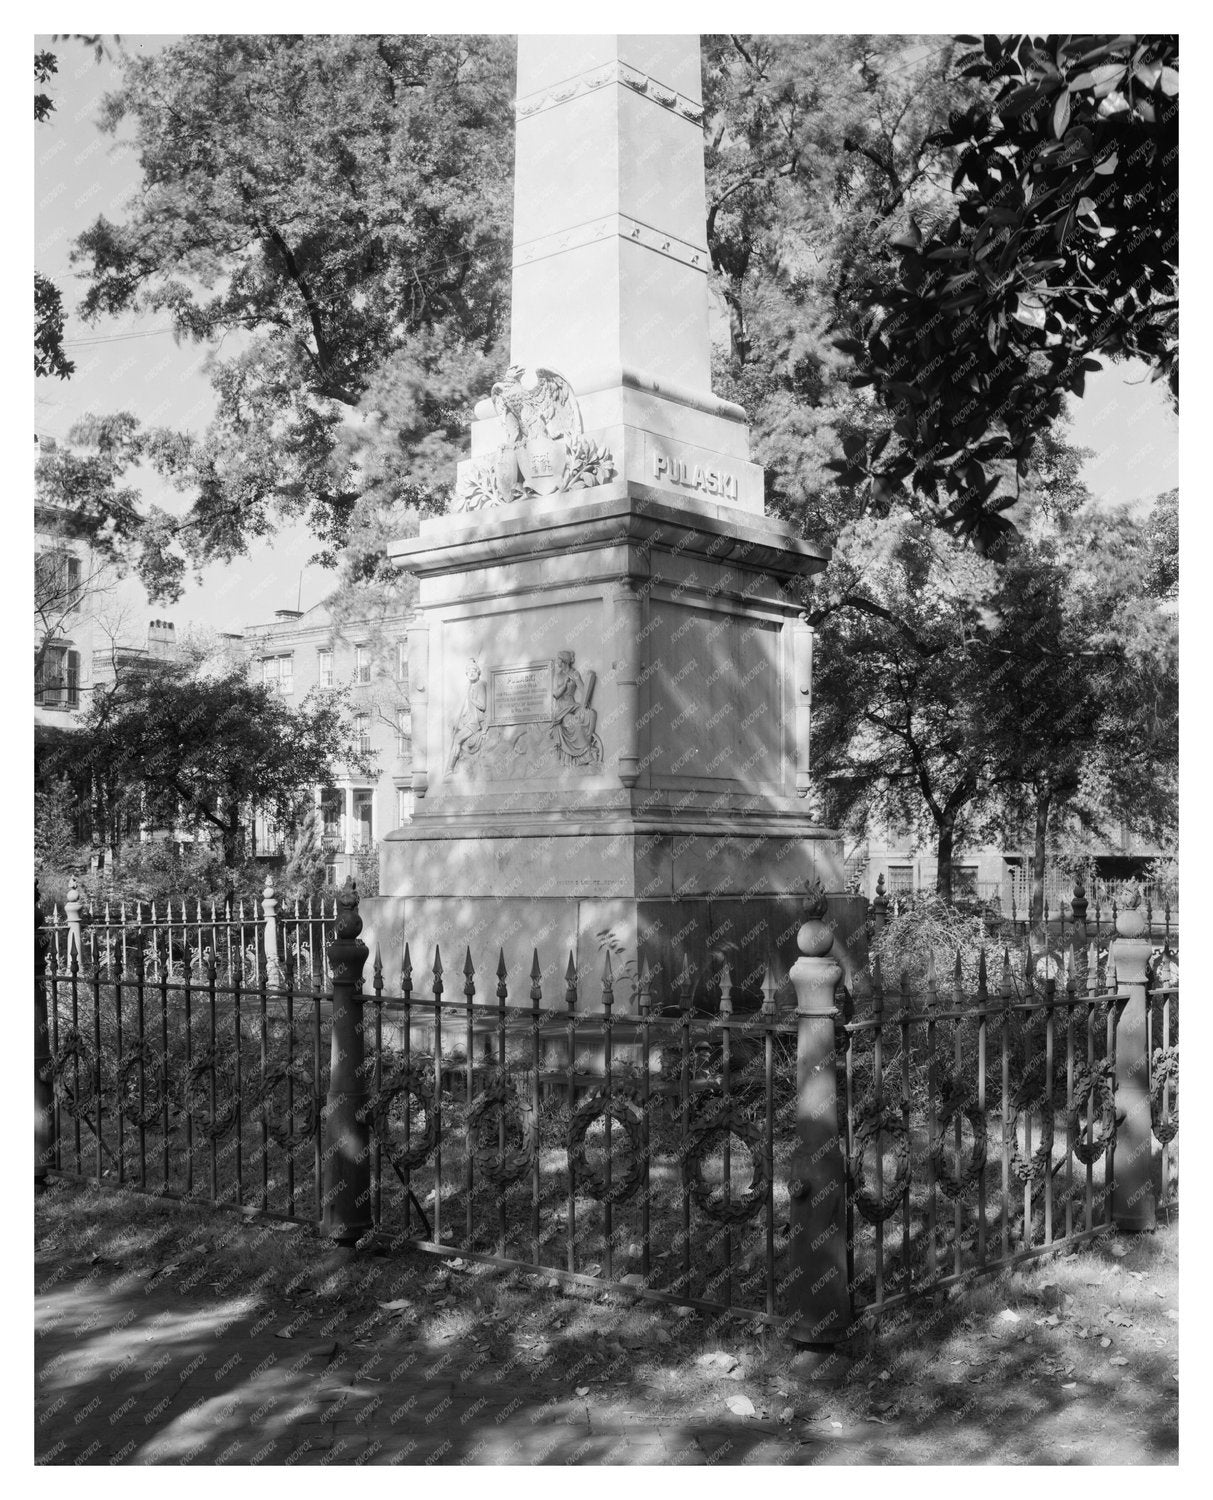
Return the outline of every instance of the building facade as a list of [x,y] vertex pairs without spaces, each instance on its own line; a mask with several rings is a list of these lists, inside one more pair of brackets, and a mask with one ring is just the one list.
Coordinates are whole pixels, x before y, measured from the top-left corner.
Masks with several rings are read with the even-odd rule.
[[[244,643],[253,682],[266,683],[296,707],[312,692],[349,687],[359,747],[372,757],[376,770],[370,776],[341,767],[331,784],[312,789],[323,830],[327,883],[341,884],[348,874],[365,884],[368,871],[377,867],[374,855],[381,837],[412,817],[411,754],[406,645],[407,614],[389,616],[375,624],[345,624],[339,631],[326,605],[320,604],[305,612],[286,609],[276,611],[272,621],[246,627]],[[262,859],[284,858],[289,850],[294,830],[282,829],[261,815],[255,819],[255,854]]]

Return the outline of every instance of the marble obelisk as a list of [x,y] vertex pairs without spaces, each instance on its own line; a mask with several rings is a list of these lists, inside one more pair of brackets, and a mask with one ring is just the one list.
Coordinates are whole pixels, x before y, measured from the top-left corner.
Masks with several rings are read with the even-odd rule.
[[427,521],[392,556],[419,579],[418,620],[408,639],[415,817],[381,846],[381,900],[363,905],[368,928],[385,949],[406,933],[413,952],[494,957],[500,944],[515,967],[536,947],[545,963],[599,969],[604,947],[660,971],[655,1004],[673,1003],[676,976],[688,974],[696,1004],[711,1003],[714,969],[728,959],[735,1000],[754,994],[769,960],[778,978],[792,964],[805,882],[840,890],[839,841],[806,814],[812,633],[802,618],[802,578],[825,567],[825,554],[764,513],[762,468],[751,461],[744,411],[712,394],[699,40],[695,36],[524,37],[519,39],[511,364],[478,407],[448,515]]

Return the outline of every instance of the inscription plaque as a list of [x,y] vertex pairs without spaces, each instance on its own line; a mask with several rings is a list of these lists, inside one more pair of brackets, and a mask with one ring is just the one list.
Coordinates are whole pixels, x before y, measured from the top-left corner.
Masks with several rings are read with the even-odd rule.
[[552,662],[546,661],[541,663],[493,670],[491,678],[492,690],[490,722],[495,725],[533,723],[549,721],[552,716]]

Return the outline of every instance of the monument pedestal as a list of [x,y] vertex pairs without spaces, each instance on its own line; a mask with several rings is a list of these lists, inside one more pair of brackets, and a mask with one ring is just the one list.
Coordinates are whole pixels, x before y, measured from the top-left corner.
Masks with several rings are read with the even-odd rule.
[[[409,638],[415,818],[383,842],[379,901],[366,905],[367,926],[386,956],[406,933],[423,988],[435,942],[454,965],[469,945],[482,976],[501,946],[518,974],[536,947],[551,983],[573,953],[579,969],[595,983],[608,949],[618,969],[647,960],[656,975],[653,1006],[676,1003],[675,983],[685,971],[694,1003],[705,1003],[721,958],[729,962],[736,998],[757,994],[768,961],[779,979],[795,960],[799,906],[807,880],[840,889],[838,838],[806,815],[812,632],[802,619],[796,580],[825,566],[823,554],[780,523],[724,504],[680,497],[622,478],[586,491],[423,522],[419,537],[399,545],[393,557],[419,577],[418,621]],[[627,982],[616,991],[620,1009],[630,1009]]]

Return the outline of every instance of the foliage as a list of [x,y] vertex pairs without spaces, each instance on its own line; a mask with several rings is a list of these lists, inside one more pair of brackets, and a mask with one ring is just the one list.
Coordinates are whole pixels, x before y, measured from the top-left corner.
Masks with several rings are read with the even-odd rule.
[[[306,517],[331,562],[351,534],[360,491],[370,491],[368,502],[425,506],[449,477],[462,416],[499,360],[509,246],[510,47],[497,36],[187,36],[151,56],[127,58],[121,88],[105,100],[104,129],[132,122],[145,180],[122,222],[100,218],[78,241],[73,257],[90,281],[82,310],[88,318],[137,308],[165,314],[180,337],[227,344],[209,363],[217,411],[201,436],[158,430],[139,435],[144,456],[192,500],[184,520],[121,530],[115,545],[139,554],[141,574],[156,598],[180,592],[181,552],[194,561],[232,558],[282,518]],[[91,523],[99,530],[123,509],[109,504],[103,483]]]
[[244,856],[247,822],[254,806],[286,824],[311,786],[332,779],[339,762],[352,771],[370,774],[369,758],[357,750],[346,694],[329,690],[312,693],[295,709],[270,689],[250,682],[242,665],[207,666],[168,662],[120,675],[112,692],[96,694],[79,735],[53,753],[107,787],[134,788],[143,798],[145,818],[161,826],[218,832],[228,866],[237,866]]
[[867,393],[848,386],[846,361],[833,346],[832,337],[864,329],[867,285],[894,278],[899,258],[891,243],[908,222],[908,214],[942,213],[949,153],[933,143],[951,109],[975,96],[975,86],[951,77],[951,39],[903,35],[791,36],[706,36],[702,43],[706,111],[707,233],[716,290],[729,317],[729,342],[714,372],[714,389],[744,406],[749,414],[756,460],[767,466],[767,509],[799,524],[811,538],[829,542],[842,522],[870,500],[840,488],[825,467],[850,435],[886,431],[891,421]]
[[990,954],[990,935],[980,915],[967,913],[933,893],[917,893],[911,897],[899,897],[896,914],[891,908],[884,928],[872,938],[870,949],[871,960],[879,960],[886,992],[897,988],[904,973],[908,990],[916,994],[926,994],[930,964],[933,958],[937,988],[943,1001],[950,997],[958,953],[961,961],[961,981],[965,996],[972,996],[977,990],[981,954],[986,951],[988,964],[995,964],[998,956]]
[[844,484],[874,483],[885,492],[907,486],[916,506],[940,524],[986,548],[1015,528],[1005,513],[1016,503],[1037,436],[1060,414],[1065,391],[1082,396],[1087,372],[1101,367],[1095,355],[1142,358],[1178,392],[1178,38],[1174,36],[985,36],[981,49],[956,60],[959,76],[983,82],[986,96],[954,114],[932,144],[957,153],[953,209],[934,227],[913,222],[896,243],[904,254],[898,281],[874,277],[869,292],[878,313],[862,336],[845,336],[837,346],[856,360],[855,384],[872,386],[891,419],[897,442],[853,440],[837,467]]
[[1126,514],[1095,506],[1078,479],[1074,450],[1051,435],[1038,456],[1049,462],[1028,475],[1034,506],[1023,532],[986,559],[922,519],[899,509],[880,521],[869,516],[844,528],[810,620],[821,629],[815,738],[828,817],[861,831],[868,820],[933,827],[937,839],[940,891],[950,893],[950,854],[959,835],[1035,840],[1037,880],[1043,877],[1050,826],[1073,821],[1105,839],[1124,818],[1140,833],[1163,839],[1174,822],[1177,719],[1177,641],[1174,617],[1143,589],[1141,533]]
[[60,290],[46,277],[35,271],[34,284],[35,337],[34,368],[35,376],[53,376],[66,380],[74,373],[75,365],[63,352],[64,316]]
[[45,879],[49,872],[75,868],[83,856],[70,811],[71,804],[70,783],[62,776],[36,789],[34,796],[34,846],[35,864],[46,893]]

